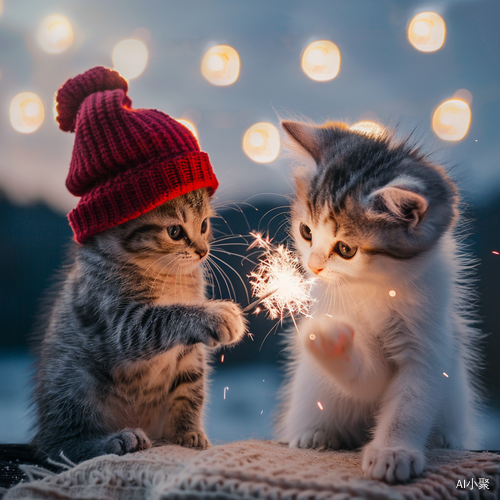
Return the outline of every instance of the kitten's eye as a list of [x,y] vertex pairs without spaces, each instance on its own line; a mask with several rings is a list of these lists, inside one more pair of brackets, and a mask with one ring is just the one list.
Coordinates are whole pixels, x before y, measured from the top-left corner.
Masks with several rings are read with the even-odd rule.
[[306,224],[302,223],[301,222],[299,229],[300,233],[304,240],[308,241],[312,241],[312,234],[311,230]]
[[335,246],[333,251],[340,255],[342,258],[347,259],[351,259],[355,255],[357,251],[357,247],[351,247],[340,241],[338,241]]
[[201,225],[201,234],[205,234],[208,228],[208,218],[204,219]]
[[182,239],[185,235],[184,229],[179,225],[172,225],[167,228],[167,232],[171,239],[175,241]]

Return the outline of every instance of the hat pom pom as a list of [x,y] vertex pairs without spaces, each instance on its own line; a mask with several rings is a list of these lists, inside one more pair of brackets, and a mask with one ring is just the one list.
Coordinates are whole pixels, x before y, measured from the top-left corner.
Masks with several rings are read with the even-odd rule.
[[[126,93],[128,89],[127,81],[116,71],[99,66],[91,69],[67,81],[62,86],[58,91],[56,95],[56,109],[57,115],[56,119],[61,130],[75,132],[77,114],[80,107],[84,100],[90,95],[96,92],[110,90],[121,89]],[[131,105],[131,101],[127,98],[128,102],[127,105]]]

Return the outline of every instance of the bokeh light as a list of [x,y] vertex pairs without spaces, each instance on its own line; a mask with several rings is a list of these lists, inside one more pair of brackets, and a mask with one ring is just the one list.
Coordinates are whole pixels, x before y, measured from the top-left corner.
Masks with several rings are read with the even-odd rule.
[[240,70],[240,60],[238,52],[232,47],[227,45],[217,45],[208,50],[203,57],[201,65],[201,72],[205,79],[212,84],[220,86],[233,84],[238,78]]
[[40,47],[46,52],[54,54],[60,53],[66,50],[72,45],[74,38],[73,28],[70,22],[65,16],[59,15],[50,15],[41,20],[36,33],[36,39]]
[[340,69],[341,59],[340,49],[334,43],[328,40],[321,40],[310,43],[305,49],[302,55],[302,60],[301,65],[303,70],[308,77],[317,81],[327,81],[335,78],[338,74]]
[[409,41],[417,50],[425,52],[432,52],[440,49],[444,43],[446,35],[446,26],[442,17],[434,12],[422,12],[413,17],[408,26],[407,36]]
[[377,123],[370,121],[360,121],[349,127],[350,130],[357,133],[373,137],[380,137],[385,135],[385,129]]
[[23,92],[16,95],[11,101],[9,111],[11,126],[17,131],[21,133],[28,134],[34,132],[40,127],[44,120],[45,113],[43,104],[38,95],[30,92]]
[[176,117],[176,121],[177,121],[187,128],[194,136],[198,141],[198,133],[196,128],[194,124],[188,120],[181,118],[177,119]]
[[143,73],[148,61],[148,50],[146,45],[143,41],[135,39],[127,39],[118,43],[113,50],[112,55],[112,60],[114,68],[117,71],[126,79],[132,79],[137,77]]
[[270,123],[266,122],[259,122],[248,128],[243,137],[243,149],[246,155],[252,160],[258,163],[268,163],[274,161],[278,156],[280,149],[280,139],[278,129]]
[[434,112],[432,118],[432,128],[434,132],[440,139],[448,141],[458,141],[464,138],[468,132],[471,120],[471,110],[468,104],[463,100],[454,98],[441,103]]

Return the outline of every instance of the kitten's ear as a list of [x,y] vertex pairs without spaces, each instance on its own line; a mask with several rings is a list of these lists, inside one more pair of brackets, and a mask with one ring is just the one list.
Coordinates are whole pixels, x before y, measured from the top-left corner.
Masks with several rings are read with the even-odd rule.
[[383,214],[398,222],[406,225],[412,229],[416,227],[423,218],[428,208],[428,201],[421,195],[404,186],[390,185],[377,190],[369,196],[372,209],[377,213]]
[[291,121],[282,121],[281,126],[290,138],[311,156],[318,165],[322,159],[322,138],[321,129],[318,127],[299,122]]

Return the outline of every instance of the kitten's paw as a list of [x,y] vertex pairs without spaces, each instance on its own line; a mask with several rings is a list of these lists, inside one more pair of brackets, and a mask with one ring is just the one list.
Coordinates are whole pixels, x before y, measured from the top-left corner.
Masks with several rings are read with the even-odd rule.
[[423,471],[425,460],[423,453],[418,450],[401,447],[380,447],[371,443],[364,449],[362,461],[362,469],[368,478],[373,479],[383,480],[389,483],[404,482],[408,481],[412,477],[420,476]]
[[189,447],[201,449],[207,449],[210,445],[210,443],[204,432],[201,430],[196,430],[194,431],[186,432],[175,437],[172,441],[173,444]]
[[246,320],[242,314],[242,311],[238,304],[231,301],[218,301],[209,301],[207,304],[207,311],[210,316],[210,321],[209,330],[210,338],[205,342],[211,347],[215,347],[219,345],[227,345],[234,344],[241,340],[245,333],[246,329]]
[[354,329],[345,322],[333,320],[318,322],[318,327],[315,329],[311,329],[310,333],[305,337],[304,342],[307,349],[315,356],[326,360],[341,359],[348,361],[353,347]]
[[151,442],[142,429],[138,428],[134,429],[125,429],[110,436],[107,440],[104,450],[105,453],[120,455],[137,451],[148,449],[152,446]]
[[321,450],[328,448],[334,449],[338,448],[338,444],[336,440],[328,437],[326,431],[320,428],[321,429],[309,429],[297,435],[290,440],[289,447],[294,448],[312,448]]

